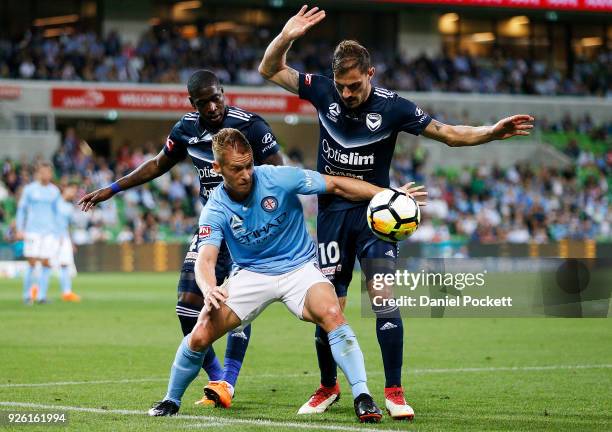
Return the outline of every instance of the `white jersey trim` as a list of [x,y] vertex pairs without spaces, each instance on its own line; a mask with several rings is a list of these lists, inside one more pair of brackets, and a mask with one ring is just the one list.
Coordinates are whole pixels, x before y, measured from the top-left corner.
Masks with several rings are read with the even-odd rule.
[[374,134],[373,133],[369,139],[353,140],[353,142],[349,143],[344,140],[331,130],[331,129],[327,123],[327,117],[319,111],[318,115],[320,122],[322,126],[327,132],[332,139],[341,146],[345,148],[352,148],[366,146],[386,139],[391,136],[392,131],[387,131],[384,135]]

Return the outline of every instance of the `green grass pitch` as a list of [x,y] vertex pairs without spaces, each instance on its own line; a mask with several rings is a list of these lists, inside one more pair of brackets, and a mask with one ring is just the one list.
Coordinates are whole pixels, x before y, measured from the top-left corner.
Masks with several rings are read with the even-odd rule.
[[[281,304],[272,305],[256,320],[233,407],[229,410],[196,408],[192,403],[200,397],[205,380],[202,374],[186,392],[180,416],[172,418],[150,418],[144,415],[150,404],[164,396],[168,373],[181,334],[174,310],[177,273],[160,274],[82,274],[75,281],[75,290],[85,298],[81,304],[61,304],[56,281],[51,285],[51,305],[26,307],[19,302],[21,281],[0,280],[0,411],[54,411],[56,405],[69,412],[68,430],[172,430],[217,429],[225,431],[367,430],[408,430],[431,431],[468,430],[612,430],[612,322],[608,319],[406,319],[404,382],[409,401],[417,413],[413,423],[394,422],[386,415],[380,425],[359,425],[355,419],[348,385],[342,375],[343,399],[327,413],[310,419],[294,415],[318,384],[312,324],[297,321]],[[358,287],[355,283],[349,292],[348,320],[357,334],[366,359],[370,388],[379,404],[384,405],[382,365],[373,320],[360,317]],[[13,430],[45,430],[42,426],[17,426]],[[225,339],[214,344],[218,354],[224,354]]]

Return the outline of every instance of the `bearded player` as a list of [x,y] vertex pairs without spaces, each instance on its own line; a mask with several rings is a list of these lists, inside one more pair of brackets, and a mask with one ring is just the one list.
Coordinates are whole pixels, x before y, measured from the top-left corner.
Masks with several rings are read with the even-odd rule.
[[[286,65],[286,55],[293,42],[326,17],[324,11],[303,6],[298,14],[288,20],[282,31],[269,45],[258,69],[266,79],[311,102],[318,111],[320,131],[317,170],[322,174],[359,178],[382,187],[388,187],[390,166],[398,133],[405,132],[430,138],[454,147],[471,146],[519,135],[529,135],[533,119],[530,115],[515,115],[498,121],[495,125],[476,127],[447,125],[433,119],[419,107],[389,90],[373,86],[371,81],[375,73],[368,50],[354,40],[344,40],[335,47],[332,64],[333,79],[318,75],[301,73]],[[333,195],[320,195],[317,228],[319,264],[334,285],[342,308],[346,305],[347,289],[351,281],[355,258],[359,259],[366,273],[369,295],[373,296],[371,276],[373,272],[366,266],[370,259],[386,262],[388,270],[394,268],[398,250],[396,245],[378,239],[367,227],[366,216],[367,201],[354,203]],[[406,401],[401,380],[403,356],[403,324],[397,308],[373,308],[376,315],[376,332],[382,355],[385,375],[385,405],[393,419],[413,419],[414,411]],[[340,397],[340,391],[337,381],[337,367],[331,352],[327,335],[321,327],[317,327],[315,341],[322,383],[309,400],[298,410],[299,414],[322,413]]]

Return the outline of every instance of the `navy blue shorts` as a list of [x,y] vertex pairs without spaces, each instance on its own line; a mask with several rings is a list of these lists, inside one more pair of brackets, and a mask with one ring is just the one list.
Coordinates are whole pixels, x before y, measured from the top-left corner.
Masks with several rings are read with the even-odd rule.
[[[367,224],[366,215],[367,204],[339,211],[319,211],[317,221],[318,259],[321,270],[334,286],[338,297],[345,297],[352,278],[355,261],[357,257],[369,281],[372,273],[382,271],[380,264],[384,262],[384,271],[394,270],[398,252],[397,244],[381,240],[372,233]],[[376,259],[377,267],[365,265],[364,259]]]
[[[202,293],[196,283],[195,278],[194,268],[197,255],[198,231],[196,230],[191,242],[183,263],[177,289],[179,294],[183,292],[190,292],[202,296]],[[226,278],[229,277],[232,267],[232,260],[229,251],[225,242],[223,241],[220,248],[215,270],[217,285],[221,285]]]

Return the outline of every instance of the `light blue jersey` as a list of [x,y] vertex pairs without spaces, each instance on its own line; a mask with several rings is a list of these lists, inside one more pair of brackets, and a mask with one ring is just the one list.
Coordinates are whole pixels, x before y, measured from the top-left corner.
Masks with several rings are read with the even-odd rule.
[[52,234],[56,232],[57,214],[58,203],[61,196],[58,187],[50,183],[46,186],[36,181],[25,186],[18,205],[16,221],[18,231],[29,233],[33,233]]
[[64,237],[69,235],[69,227],[72,220],[74,206],[71,203],[67,202],[62,198],[60,198],[57,205],[57,214],[56,233],[58,237]]
[[234,262],[238,267],[262,274],[275,275],[286,273],[301,267],[305,262],[316,259],[316,247],[306,229],[302,206],[297,195],[302,194],[306,195],[324,193],[326,189],[325,181],[322,175],[316,172],[292,167],[263,165],[254,167],[253,188],[248,198],[243,202],[235,202],[228,195],[222,182],[212,193],[200,216],[199,245],[211,244],[219,247],[224,238]]

